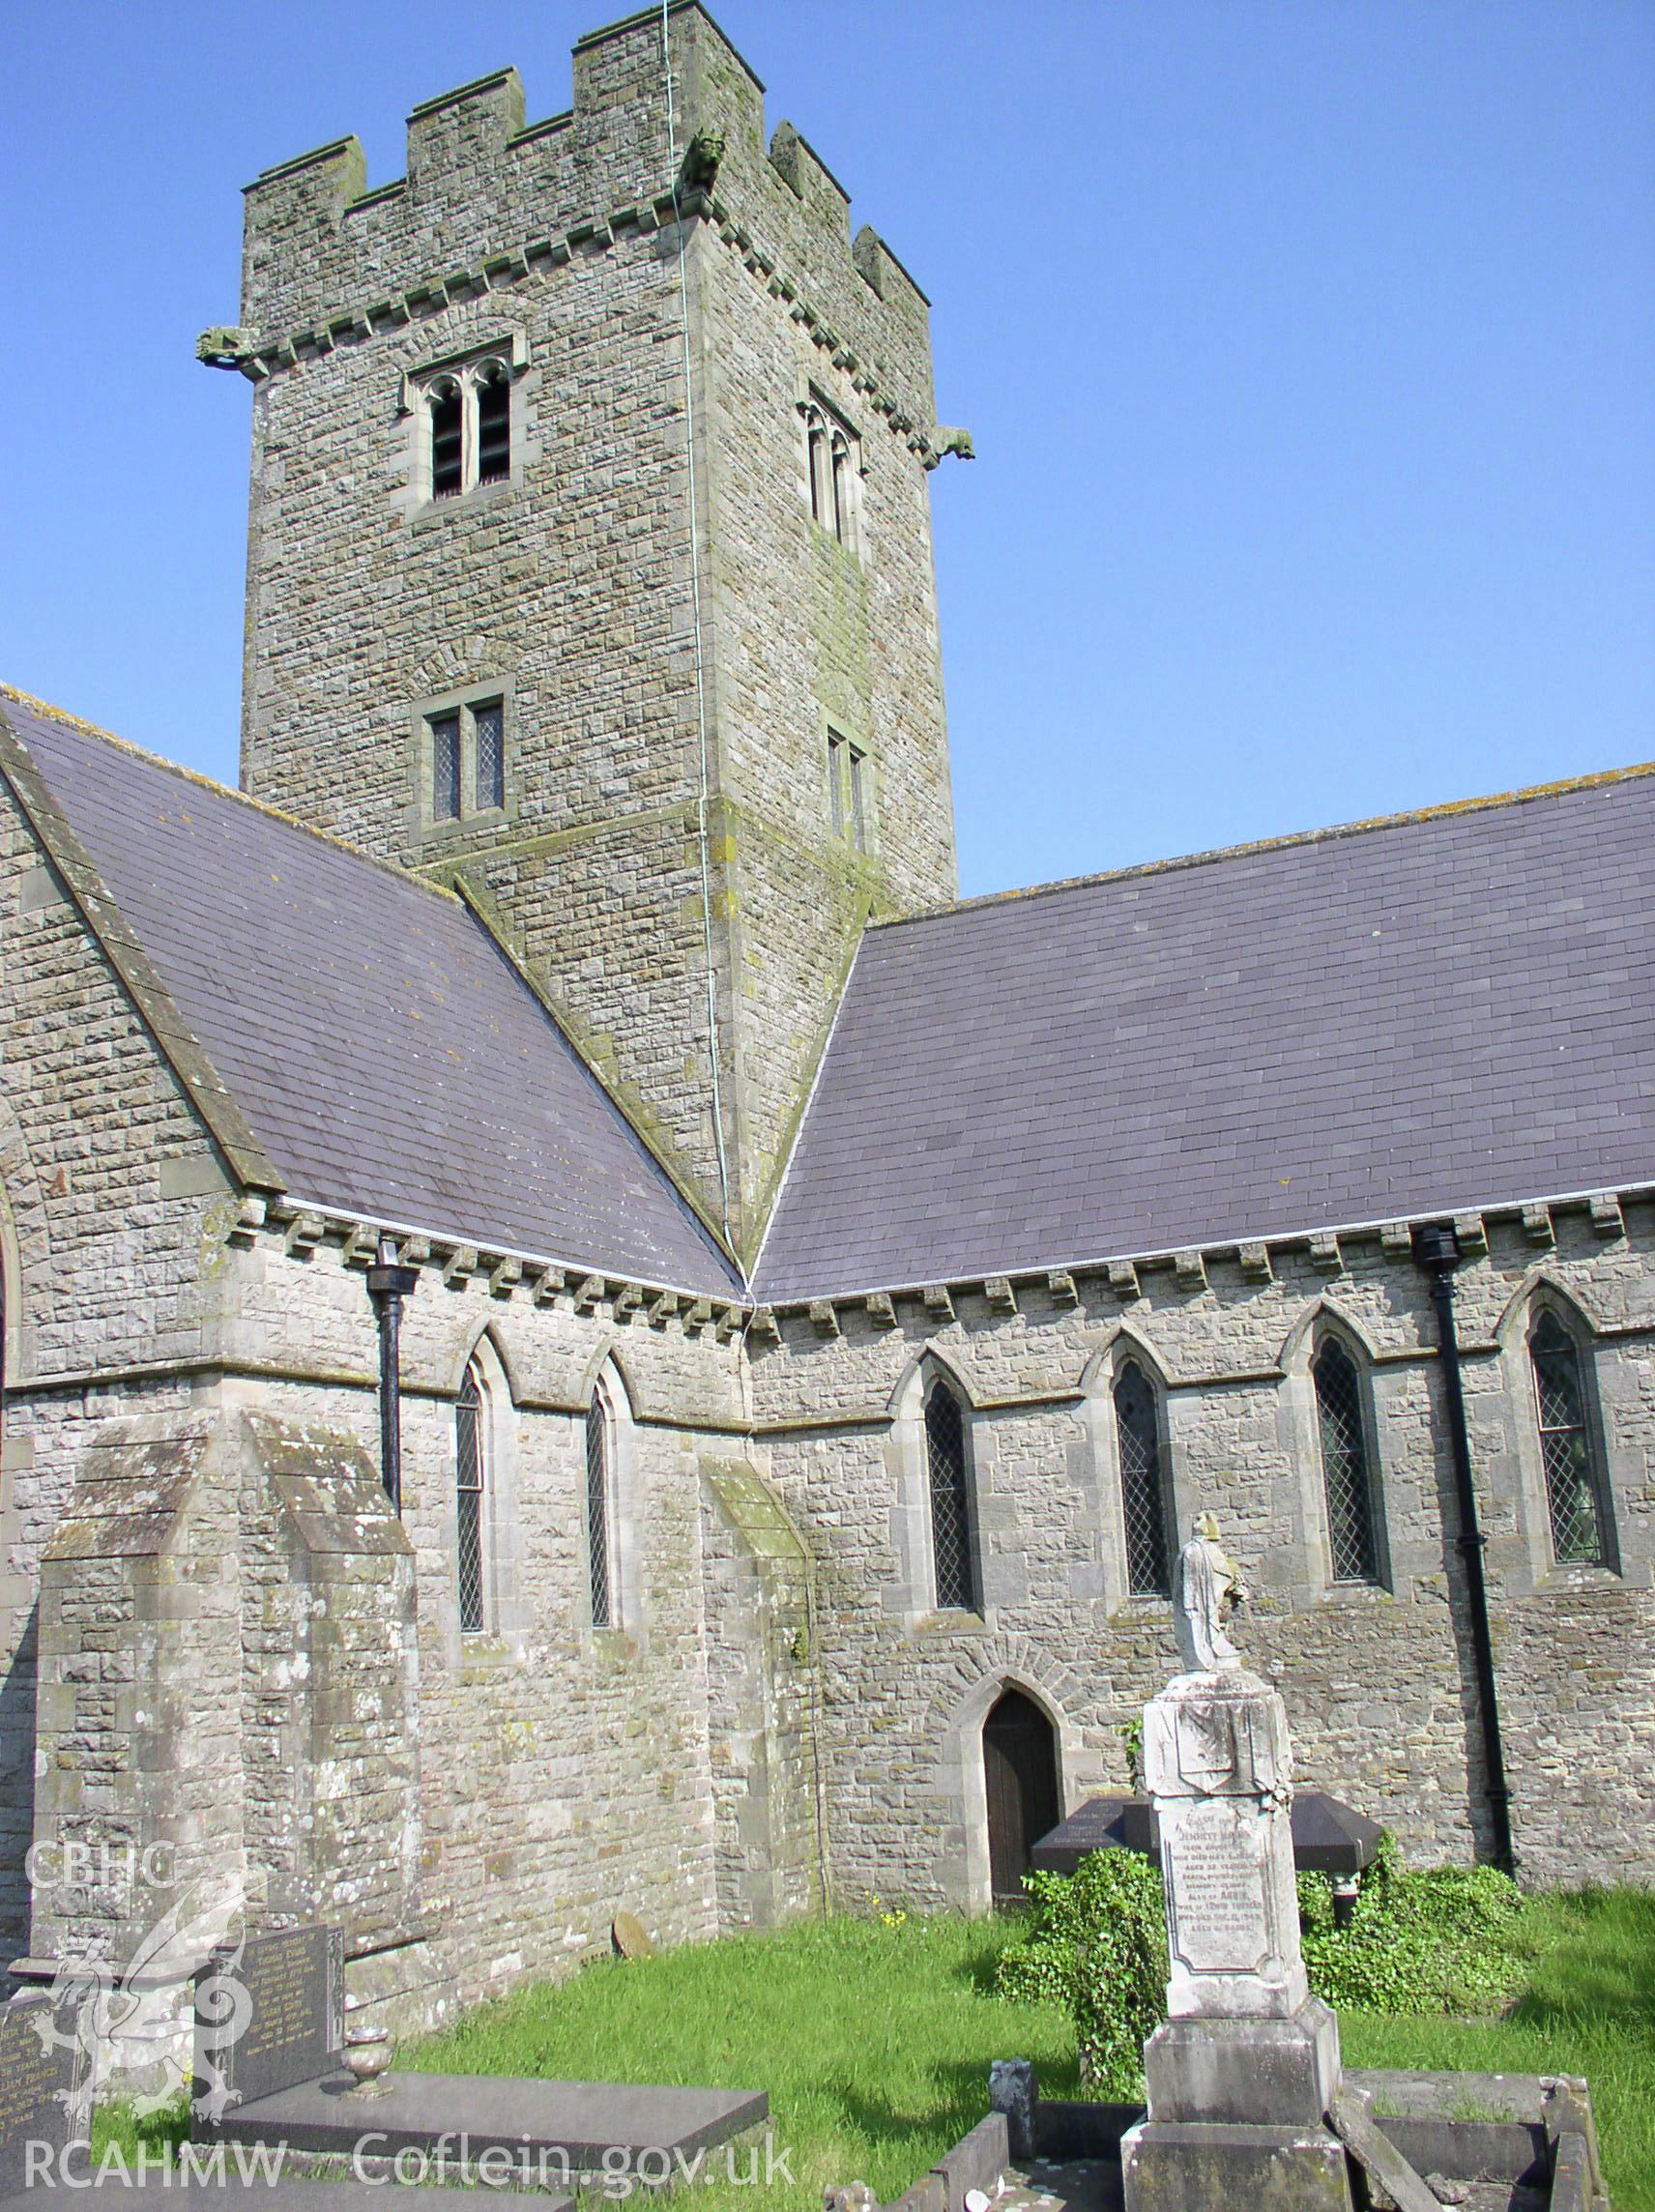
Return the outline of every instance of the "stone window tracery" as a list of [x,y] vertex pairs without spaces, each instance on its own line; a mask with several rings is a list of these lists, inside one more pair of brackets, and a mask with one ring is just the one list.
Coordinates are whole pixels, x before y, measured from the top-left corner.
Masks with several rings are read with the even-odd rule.
[[458,369],[447,369],[432,376],[421,389],[424,450],[422,460],[426,498],[434,502],[455,498],[481,485],[508,480],[511,468],[511,376],[507,360],[491,353]]
[[1559,1564],[1607,1564],[1607,1511],[1582,1350],[1576,1337],[1552,1306],[1542,1306],[1532,1324],[1527,1340],[1553,1555]]
[[860,554],[860,439],[818,393],[812,392],[802,408],[806,439],[807,468],[813,519],[851,553]]
[[502,696],[492,696],[446,706],[425,715],[429,763],[429,818],[433,824],[447,824],[505,811],[508,803],[506,702]]

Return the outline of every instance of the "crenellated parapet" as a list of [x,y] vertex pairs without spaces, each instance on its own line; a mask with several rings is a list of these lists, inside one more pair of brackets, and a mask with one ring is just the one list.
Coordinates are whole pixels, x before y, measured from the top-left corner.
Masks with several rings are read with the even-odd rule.
[[247,188],[240,325],[214,329],[200,358],[260,375],[494,289],[547,276],[594,238],[707,217],[754,262],[834,354],[845,354],[924,445],[933,417],[927,300],[886,244],[865,223],[853,237],[848,193],[795,128],[783,120],[767,145],[763,86],[697,0],[674,0],[665,16],[653,9],[587,36],[573,48],[573,108],[530,126],[518,73],[508,67],[421,103],[408,118],[406,175],[369,190],[360,140],[347,135],[264,172]]

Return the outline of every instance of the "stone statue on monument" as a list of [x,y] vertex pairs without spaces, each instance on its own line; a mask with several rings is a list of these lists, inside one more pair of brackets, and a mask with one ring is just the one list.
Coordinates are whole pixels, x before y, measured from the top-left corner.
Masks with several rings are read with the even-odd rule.
[[1323,2123],[1342,2080],[1337,2024],[1330,2008],[1311,1994],[1301,1951],[1291,1819],[1292,1758],[1283,1699],[1268,1682],[1249,1672],[1223,1628],[1228,1608],[1244,1596],[1240,1575],[1219,1543],[1215,1518],[1204,1512],[1178,1557],[1173,1620],[1184,1671],[1144,1708],[1144,1766],[1159,1835],[1169,1948],[1168,2018],[1145,2046],[1147,2115],[1121,2139],[1124,2212],[1207,2212],[1239,2204],[1293,2207],[1295,2212],[1353,2212],[1344,2143]]
[[1223,1621],[1230,1609],[1245,1602],[1246,1590],[1237,1568],[1219,1545],[1217,1520],[1211,1512],[1203,1512],[1196,1520],[1191,1539],[1180,1552],[1177,1564],[1174,1624],[1176,1645],[1188,1672],[1205,1673],[1240,1668],[1241,1655],[1224,1632]]

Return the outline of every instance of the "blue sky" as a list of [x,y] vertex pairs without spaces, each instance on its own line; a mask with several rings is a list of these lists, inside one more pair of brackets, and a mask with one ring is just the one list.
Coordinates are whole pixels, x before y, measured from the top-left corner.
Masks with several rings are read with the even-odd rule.
[[[713,12],[769,86],[769,120],[792,119],[932,295],[941,419],[972,427],[981,458],[932,480],[964,889],[983,891],[1589,771],[1655,756],[1655,12],[1642,0],[720,0]],[[355,129],[376,183],[402,172],[402,118],[417,100],[514,60],[536,115],[568,104],[568,45],[606,15],[591,2],[283,0],[255,11],[197,0],[65,0],[9,12],[0,56],[11,90],[0,164],[7,338],[0,373],[6,484],[0,676],[213,773],[235,776],[248,388],[193,363],[196,331],[235,317],[241,187],[258,168]]]

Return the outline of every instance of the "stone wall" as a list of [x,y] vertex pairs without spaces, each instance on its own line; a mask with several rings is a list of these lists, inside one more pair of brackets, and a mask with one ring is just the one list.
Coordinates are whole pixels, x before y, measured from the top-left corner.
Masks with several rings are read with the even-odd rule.
[[[834,1879],[842,1896],[905,1894],[928,1904],[986,1902],[979,1725],[1002,1680],[1028,1687],[1059,1725],[1064,1805],[1127,1779],[1121,1732],[1174,1665],[1167,1601],[1128,1595],[1111,1398],[1116,1363],[1130,1354],[1161,1382],[1178,1523],[1211,1506],[1255,1592],[1240,1641],[1285,1691],[1305,1785],[1325,1788],[1392,1826],[1413,1857],[1467,1856],[1488,1835],[1448,1443],[1426,1283],[1398,1241],[1375,1235],[1280,1250],[1243,1269],[1234,1252],[1071,1279],[956,1289],[947,1318],[916,1296],[778,1316],[775,1342],[754,1345],[755,1434],[774,1485],[809,1537],[820,1567]],[[1636,1783],[1655,1745],[1654,1552],[1655,1210],[1642,1204],[1592,1212],[1582,1206],[1488,1225],[1489,1250],[1462,1266],[1458,1295],[1518,1850],[1525,1879],[1652,1878],[1655,1837]],[[1553,1564],[1524,1338],[1537,1290],[1570,1300],[1589,1352],[1613,1501],[1617,1568]],[[1380,1499],[1381,1586],[1333,1582],[1309,1360],[1321,1331],[1337,1331],[1358,1358]],[[944,1366],[969,1398],[984,1602],[980,1617],[932,1606],[918,1382],[928,1365]]]
[[[577,1310],[582,1282],[520,1270],[513,1279],[429,1248],[403,1323],[404,1523],[417,1575],[421,1864],[417,1910],[402,1933],[426,1941],[448,1992],[471,1998],[606,1950],[614,1912],[626,1907],[667,1940],[710,1934],[716,1925],[698,1450],[740,1430],[737,1344],[710,1319],[649,1312],[619,1284]],[[244,1290],[225,1351],[240,1395],[281,1422],[348,1436],[377,1460],[376,1337],[362,1272],[367,1250],[339,1223],[319,1239],[296,1244],[278,1208],[237,1261]],[[608,1631],[591,1626],[585,1520],[585,1409],[600,1372],[618,1414],[615,1516],[620,1620]],[[456,1590],[455,1402],[470,1360],[483,1382],[485,1621],[481,1633],[461,1634]],[[286,1764],[291,1797],[293,1761],[272,1738],[273,1774]],[[345,1850],[331,1879],[349,1877]]]
[[[410,118],[407,178],[366,194],[354,139],[265,174],[247,191],[242,345],[255,382],[243,762],[247,789],[373,852],[475,884],[600,1073],[742,1250],[753,1248],[863,918],[952,896],[955,879],[926,478],[932,410],[927,304],[871,231],[852,240],[844,192],[788,125],[766,151],[761,88],[697,6],[670,15],[678,140],[669,132],[658,18],[637,16],[577,48],[573,113],[524,131],[521,85],[509,71],[425,104]],[[491,347],[511,369],[510,479],[433,501],[425,476],[423,377]],[[433,821],[427,713],[437,702],[488,693],[507,700],[507,804],[457,823]],[[857,545],[849,551],[811,517],[803,405],[814,388],[858,436]],[[826,752],[828,721],[866,752],[873,830],[865,853],[832,829]],[[697,131],[722,141],[714,178],[698,168],[673,199],[680,150]]]
[[39,1568],[90,1441],[111,1415],[189,1408],[192,1369],[213,1343],[220,1303],[224,1232],[237,1208],[212,1142],[4,783],[0,781],[0,1276],[4,1287],[6,1400],[0,1418],[0,1966],[28,1947],[23,1863],[35,1814]]

